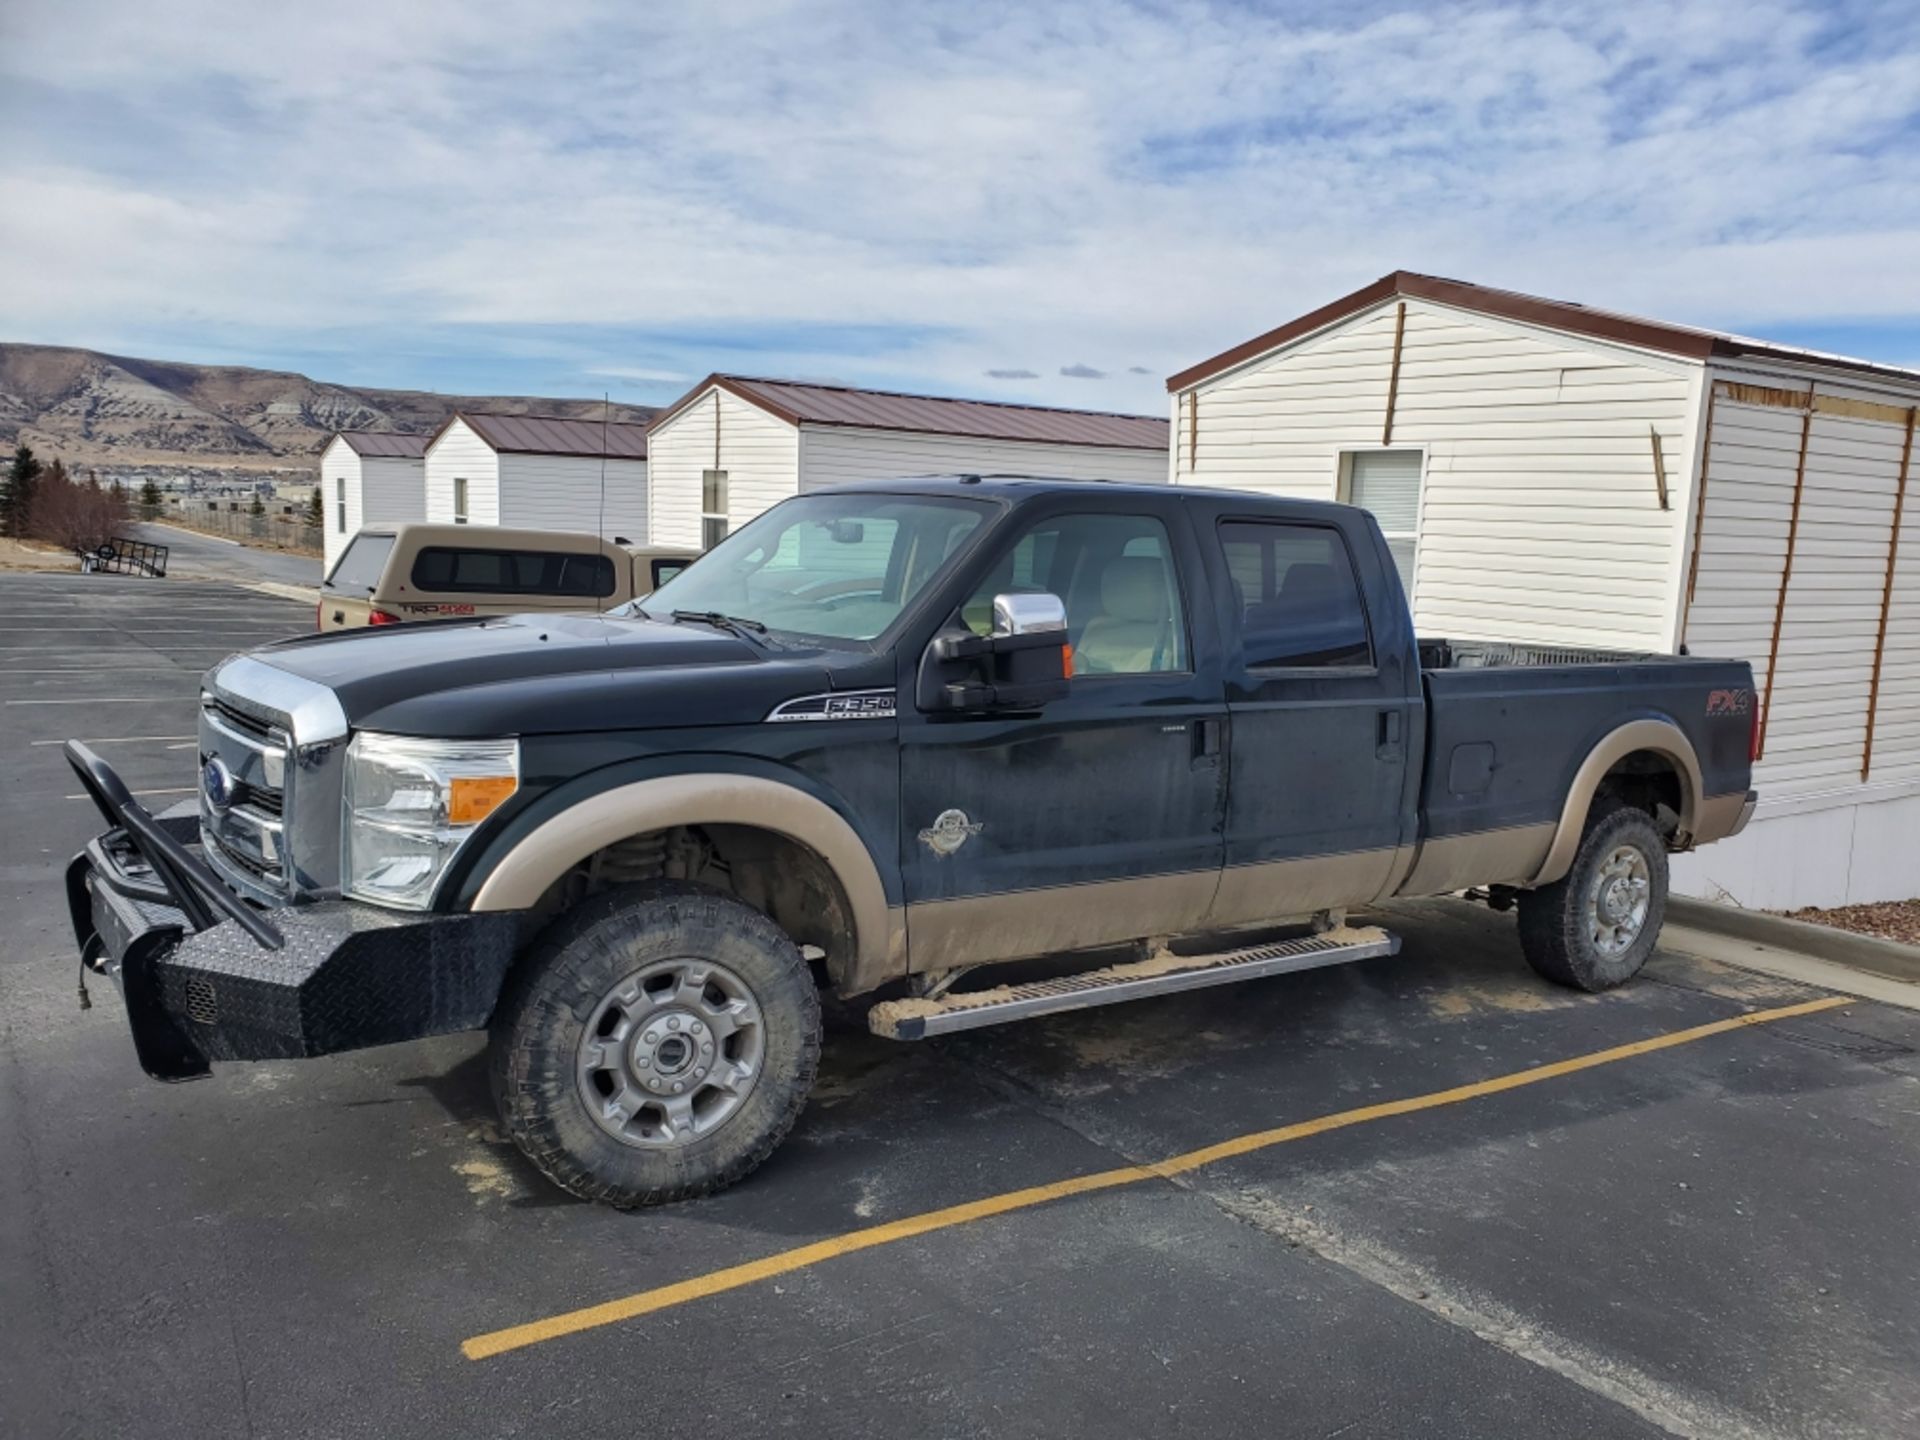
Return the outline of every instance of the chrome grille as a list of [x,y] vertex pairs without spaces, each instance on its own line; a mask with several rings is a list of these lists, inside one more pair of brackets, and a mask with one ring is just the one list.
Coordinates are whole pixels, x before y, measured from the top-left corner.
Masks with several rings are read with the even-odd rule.
[[198,738],[203,763],[218,757],[235,780],[231,804],[216,812],[203,790],[200,802],[201,836],[207,860],[236,892],[267,905],[328,897],[338,893],[341,833],[340,814],[346,744],[351,734],[337,696],[329,687],[285,671],[253,655],[229,658],[208,675],[203,689]]
[[235,780],[231,802],[223,809],[215,808],[203,785],[200,798],[201,838],[209,858],[241,893],[265,900],[284,900],[293,890],[286,846],[286,794],[292,750],[287,730],[210,694],[203,699],[199,749],[202,767],[217,758]]

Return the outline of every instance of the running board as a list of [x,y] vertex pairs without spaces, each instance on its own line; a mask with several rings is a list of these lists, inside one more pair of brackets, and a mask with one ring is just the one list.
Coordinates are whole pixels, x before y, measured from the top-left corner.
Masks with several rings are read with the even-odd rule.
[[1399,937],[1377,927],[1341,929],[1309,937],[1194,956],[1177,956],[1166,950],[1148,959],[1052,979],[936,998],[909,998],[879,1003],[868,1012],[869,1029],[883,1038],[910,1040],[1052,1014],[1396,954],[1401,946]]

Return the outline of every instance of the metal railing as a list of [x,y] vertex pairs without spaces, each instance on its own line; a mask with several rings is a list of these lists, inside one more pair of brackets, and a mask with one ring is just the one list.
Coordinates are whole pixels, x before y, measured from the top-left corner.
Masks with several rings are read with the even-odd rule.
[[188,500],[180,504],[134,505],[135,517],[145,521],[155,521],[254,544],[314,554],[322,554],[322,527],[300,514],[268,513],[255,516],[246,507],[247,502]]

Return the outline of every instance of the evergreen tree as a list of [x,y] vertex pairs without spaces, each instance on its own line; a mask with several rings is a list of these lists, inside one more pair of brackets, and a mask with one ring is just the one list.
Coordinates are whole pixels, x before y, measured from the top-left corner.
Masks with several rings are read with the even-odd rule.
[[29,519],[34,490],[43,467],[28,445],[20,443],[17,447],[7,473],[4,490],[0,492],[0,528],[6,535],[17,538],[25,534]]
[[324,525],[325,515],[324,498],[321,490],[317,485],[311,493],[307,509],[307,522],[312,525],[319,526]]
[[250,504],[248,514],[257,517],[265,515],[266,508],[260,495],[256,491]]
[[162,493],[154,480],[150,476],[144,483],[139,492],[139,503],[144,506],[157,507],[162,504]]

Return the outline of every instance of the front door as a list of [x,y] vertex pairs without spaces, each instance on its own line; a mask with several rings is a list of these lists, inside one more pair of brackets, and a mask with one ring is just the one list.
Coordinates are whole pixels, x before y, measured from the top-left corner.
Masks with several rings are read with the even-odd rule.
[[1062,510],[1032,521],[984,564],[957,615],[969,628],[987,634],[995,594],[1033,590],[1056,594],[1065,605],[1074,663],[1069,695],[1028,716],[902,714],[902,858],[911,966],[916,971],[1081,948],[1195,928],[1205,918],[1217,886],[1222,855],[1224,692],[1217,668],[1196,662],[1194,625],[1209,623],[1191,602],[1199,555],[1180,512],[1128,513],[1118,496],[1109,506]]
[[[1232,598],[1225,623],[1231,790],[1225,837],[1225,869],[1208,923],[1223,927],[1289,918],[1370,901],[1388,886],[1413,823],[1408,758],[1419,742],[1418,676],[1407,673],[1414,648],[1404,602],[1386,579],[1386,563],[1368,526],[1236,519],[1228,513],[1213,517],[1210,558]],[[1353,560],[1356,545],[1375,551],[1377,583],[1368,591]]]

